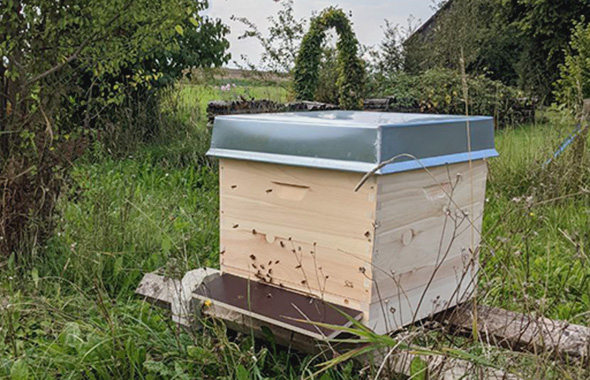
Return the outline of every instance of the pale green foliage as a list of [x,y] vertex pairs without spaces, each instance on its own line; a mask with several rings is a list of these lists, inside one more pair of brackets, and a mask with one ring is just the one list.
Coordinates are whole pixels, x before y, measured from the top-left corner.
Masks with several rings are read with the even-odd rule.
[[583,101],[583,99],[590,98],[590,25],[585,25],[579,22],[575,27],[570,44],[570,48],[566,50],[566,55],[564,64],[560,66],[560,78],[557,82],[556,99],[567,108],[579,111]]

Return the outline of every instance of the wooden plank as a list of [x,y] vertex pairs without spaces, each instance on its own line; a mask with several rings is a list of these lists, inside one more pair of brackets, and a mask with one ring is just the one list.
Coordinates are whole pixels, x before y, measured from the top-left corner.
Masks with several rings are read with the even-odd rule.
[[[389,350],[381,349],[374,354],[361,356],[355,359],[364,364],[371,364],[379,366],[385,361],[384,372],[412,376],[411,364],[414,359],[419,358],[426,362],[428,370],[428,379],[447,380],[522,380],[519,376],[498,369],[476,366],[466,360],[454,359],[442,356],[420,356],[405,350],[398,350],[394,354],[387,356]],[[268,339],[268,335],[262,330],[267,328],[272,332],[276,343],[286,347],[290,347],[301,352],[314,355],[321,354],[328,359],[353,347],[344,347],[340,344],[332,344],[328,342],[312,339],[307,336],[260,320],[217,304],[213,304],[203,310],[203,314],[224,322],[229,329],[251,335],[261,339]]]
[[350,321],[343,313],[354,319],[361,319],[363,312],[332,304],[281,288],[257,282],[251,282],[246,279],[229,274],[224,274],[197,288],[193,293],[194,297],[203,301],[208,301],[220,306],[293,331],[321,340],[335,337],[340,331],[298,320],[304,320],[338,326],[347,327],[351,325]]
[[[371,364],[379,366],[384,362],[382,375],[391,373],[412,376],[411,364],[414,359],[419,358],[427,363],[428,373],[427,379],[448,380],[522,380],[519,376],[498,369],[476,366],[468,361],[440,356],[431,356],[417,355],[407,350],[397,350],[388,356],[389,350],[382,348],[371,354],[361,356],[355,359],[364,364]],[[321,340],[311,339],[306,335],[272,324],[260,320],[248,315],[213,302],[209,307],[203,308],[203,315],[224,322],[229,329],[251,335],[261,339],[268,339],[268,335],[263,330],[268,329],[272,332],[276,343],[309,354],[321,354],[327,359],[353,348],[349,345],[333,344]]]
[[[528,315],[497,308],[481,305],[477,305],[478,333],[482,341],[505,347],[514,350],[521,350],[536,353],[549,353],[559,358],[566,359],[579,359],[588,362],[590,355],[590,328],[571,324],[565,321],[557,321],[542,317],[538,318]],[[470,335],[473,327],[473,307],[470,302],[459,307],[439,314],[435,319],[456,330]]]
[[[331,344],[322,340],[312,339],[307,335],[294,330],[258,319],[253,315],[221,304],[215,303],[201,309],[200,301],[195,299],[199,305],[194,305],[193,309],[202,311],[204,316],[223,321],[228,328],[246,334],[251,334],[260,339],[268,339],[265,328],[271,331],[277,344],[293,348],[299,351],[312,354],[324,353],[328,358],[350,348]],[[483,375],[485,379],[500,380],[520,380],[517,376],[491,368],[476,368],[468,361],[453,359],[437,356],[419,356],[427,363],[430,379],[459,380],[479,380]],[[137,289],[137,294],[159,306],[169,309],[173,299],[178,296],[183,281],[169,278],[148,272],[144,277]],[[417,356],[408,351],[397,351],[390,355],[384,348],[380,354],[363,356],[358,358],[360,362],[379,364],[386,359],[386,369],[407,376],[411,375],[410,364]],[[201,281],[209,284],[210,278],[216,279],[215,270],[205,268],[189,272],[195,274],[203,273],[210,274]],[[185,276],[184,281],[194,283],[192,278]]]
[[245,334],[254,336],[259,339],[268,340],[268,336],[264,330],[267,329],[271,331],[274,337],[276,344],[286,347],[292,348],[300,352],[311,354],[316,354],[324,351],[329,344],[320,340],[310,339],[309,336],[297,333],[289,329],[265,322],[243,313],[226,307],[220,304],[214,303],[202,309],[202,315],[223,322],[228,329]]
[[[308,293],[339,305],[367,310],[370,298],[370,262],[373,244],[376,188],[374,178],[359,192],[352,190],[363,175],[356,173],[286,166],[235,160],[222,159],[220,163],[221,235],[221,268],[224,273],[230,273],[257,281],[264,277],[276,284],[282,284],[294,290]],[[268,278],[269,263],[273,263],[272,276]],[[362,267],[367,268],[363,273],[358,269]]]
[[522,378],[517,375],[501,370],[489,367],[477,366],[466,360],[456,359],[443,356],[434,356],[416,355],[409,351],[400,351],[387,358],[387,366],[388,370],[394,373],[410,376],[412,372],[411,367],[412,361],[418,358],[426,363],[428,369],[425,378],[433,380],[500,380],[521,380]]
[[[428,373],[427,379],[448,380],[522,380],[519,376],[498,369],[476,366],[466,360],[454,359],[442,356],[419,356],[407,350],[397,350],[389,356],[389,350],[382,348],[371,354],[361,356],[355,359],[364,364],[371,364],[379,366],[384,362],[382,374],[388,374],[393,373],[411,377],[411,364],[414,359],[419,358],[427,363]],[[213,303],[208,307],[203,309],[203,314],[217,320],[223,321],[229,329],[251,335],[261,339],[267,339],[268,335],[262,329],[268,329],[272,332],[276,343],[309,354],[321,354],[327,359],[353,348],[348,345],[335,344],[310,338],[306,335],[265,322],[234,310],[229,309],[221,305]]]

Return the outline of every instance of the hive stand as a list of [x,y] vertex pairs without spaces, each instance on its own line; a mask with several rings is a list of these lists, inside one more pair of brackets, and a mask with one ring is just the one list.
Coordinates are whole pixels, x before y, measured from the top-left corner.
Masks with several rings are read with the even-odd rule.
[[[201,268],[190,272],[181,280],[171,279],[164,276],[151,273],[146,274],[135,292],[147,301],[171,311],[174,320],[183,323],[182,327],[191,329],[200,328],[202,319],[209,318],[223,321],[229,329],[251,335],[263,339],[268,339],[267,331],[271,331],[277,344],[311,354],[325,353],[328,357],[352,348],[330,343],[326,338],[315,339],[269,320],[264,320],[255,315],[230,308],[199,296],[193,298],[189,301],[182,297],[183,292],[200,294],[199,287],[206,286],[219,277],[219,271],[208,268]],[[590,329],[583,326],[573,325],[566,322],[534,317],[501,309],[477,305],[479,339],[485,342],[516,350],[526,351],[534,353],[549,352],[557,359],[570,363],[574,361],[588,362],[590,351]],[[430,379],[459,380],[474,380],[483,378],[493,380],[519,380],[518,376],[491,368],[478,369],[474,374],[472,364],[467,361],[427,355],[420,357],[427,362]],[[468,303],[462,306],[436,314],[432,319],[468,336],[473,330],[472,304]],[[408,351],[402,351],[388,357],[390,368],[395,372],[407,375],[411,373],[411,361],[418,356]],[[379,364],[387,352],[382,352],[382,357],[362,357],[361,360]],[[182,304],[176,311],[172,310],[172,303]]]

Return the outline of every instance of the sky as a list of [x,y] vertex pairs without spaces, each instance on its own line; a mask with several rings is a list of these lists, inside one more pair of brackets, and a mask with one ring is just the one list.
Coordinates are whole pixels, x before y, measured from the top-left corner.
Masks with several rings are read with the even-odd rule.
[[[391,23],[407,27],[410,16],[415,18],[414,24],[426,21],[434,12],[432,8],[434,0],[294,0],[294,11],[297,19],[304,17],[308,20],[313,11],[320,11],[326,7],[334,5],[339,7],[347,13],[352,12],[352,20],[354,29],[361,44],[371,46],[377,46],[383,37],[383,27],[387,18]],[[232,30],[228,38],[230,42],[230,51],[232,55],[232,61],[226,66],[235,67],[234,60],[239,60],[240,55],[246,55],[251,63],[258,64],[262,49],[258,42],[253,39],[238,40],[238,36],[244,31],[244,27],[239,23],[231,20],[231,16],[245,17],[256,24],[261,31],[266,31],[269,24],[267,18],[276,14],[281,7],[281,2],[273,0],[209,0],[210,7],[206,14],[215,18],[219,18]]]

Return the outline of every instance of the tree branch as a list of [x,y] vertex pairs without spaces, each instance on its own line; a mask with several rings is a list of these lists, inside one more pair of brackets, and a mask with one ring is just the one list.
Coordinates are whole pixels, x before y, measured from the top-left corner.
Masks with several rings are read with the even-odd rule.
[[[82,51],[88,44],[96,39],[92,39],[93,35],[89,35],[79,46],[72,55],[71,55],[63,62],[51,68],[27,81],[26,85],[28,86],[31,84],[36,82],[61,69],[65,66],[77,59]],[[130,0],[113,18],[106,23],[106,25],[112,25],[129,7],[133,2],[133,0]]]

